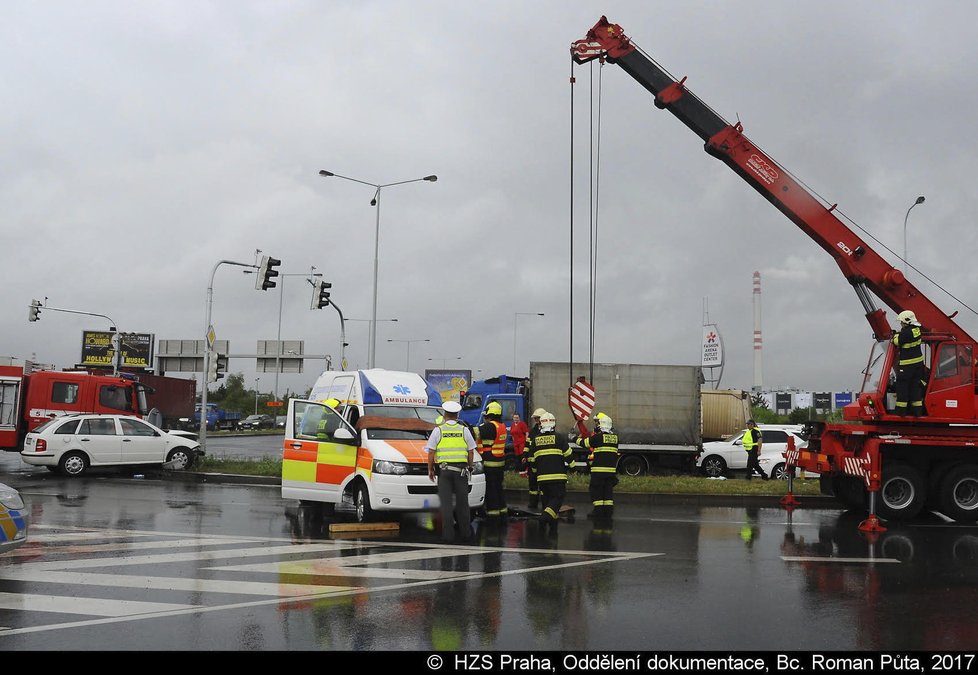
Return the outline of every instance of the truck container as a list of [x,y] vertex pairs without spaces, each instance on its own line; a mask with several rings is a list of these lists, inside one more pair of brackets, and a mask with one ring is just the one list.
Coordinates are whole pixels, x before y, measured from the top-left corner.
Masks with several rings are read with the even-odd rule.
[[701,393],[702,440],[706,442],[726,439],[744,429],[746,425],[747,420],[751,418],[751,401],[749,393],[743,390],[725,390],[703,389]]
[[146,373],[138,373],[135,380],[146,387],[146,402],[151,414],[153,410],[159,411],[159,420],[156,425],[166,430],[181,429],[181,420],[193,416],[196,405],[196,380],[170,377]]
[[[700,366],[672,365],[559,363],[554,362],[531,362],[529,378],[498,377],[476,383],[463,399],[463,420],[475,425],[481,419],[487,404],[495,400],[502,406],[502,420],[510,426],[514,412],[527,420],[535,409],[542,408],[556,415],[559,430],[576,434],[576,426],[568,405],[569,388],[579,375],[586,375],[590,381],[592,368],[596,400],[594,412],[603,412],[612,417],[620,442],[619,472],[634,475],[657,471],[694,472],[697,457],[702,448],[701,387],[704,381]],[[574,444],[575,466],[586,466],[586,451]],[[501,389],[516,388],[516,393],[490,391],[494,387]],[[472,415],[477,401],[480,405],[478,415]]]

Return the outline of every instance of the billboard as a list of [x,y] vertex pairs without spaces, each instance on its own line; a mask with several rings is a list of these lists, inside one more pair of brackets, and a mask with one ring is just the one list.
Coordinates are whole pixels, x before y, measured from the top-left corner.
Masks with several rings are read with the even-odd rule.
[[427,369],[424,374],[425,379],[441,396],[443,401],[453,401],[460,402],[461,392],[468,389],[472,381],[472,375],[471,370],[457,369]]
[[[118,363],[119,367],[130,368],[152,369],[155,334],[129,333],[119,333],[121,359]],[[114,333],[110,331],[83,331],[80,367],[113,367],[116,360],[116,355],[112,340]]]
[[722,340],[717,327],[714,323],[703,326],[702,358],[701,367],[706,368],[721,367],[723,364],[723,347]]
[[836,409],[841,408],[853,402],[853,392],[837,392],[834,394],[835,406]]

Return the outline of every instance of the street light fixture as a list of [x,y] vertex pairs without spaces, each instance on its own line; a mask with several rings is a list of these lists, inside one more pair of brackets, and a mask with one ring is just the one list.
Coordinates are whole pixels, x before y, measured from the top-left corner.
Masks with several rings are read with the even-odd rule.
[[259,414],[258,413],[258,397],[259,399],[258,384],[261,377],[256,377],[255,380],[255,415]]
[[908,260],[907,237],[907,221],[911,210],[917,205],[924,203],[926,197],[922,196],[918,196],[913,204],[909,207],[905,216],[904,225],[904,273],[905,279],[908,275],[908,269],[909,265]]
[[320,170],[319,175],[326,177],[336,177],[370,186],[375,188],[375,192],[370,204],[376,207],[375,245],[374,260],[373,287],[372,317],[370,325],[370,338],[368,356],[368,368],[374,368],[376,357],[376,336],[379,252],[380,206],[382,188],[422,181],[433,182],[437,181],[437,175],[429,175],[424,177],[384,184],[377,184],[338,174],[325,170]]
[[513,375],[516,376],[517,362],[517,323],[518,317],[522,315],[531,316],[538,316],[542,317],[546,315],[542,313],[514,312],[514,337],[513,360]]
[[407,355],[406,366],[405,370],[410,372],[410,346],[412,342],[430,342],[430,339],[388,339],[387,342],[402,342],[407,344]]
[[427,358],[428,361],[442,361],[442,367],[444,370],[447,366],[447,360],[460,360],[463,358],[460,356],[456,357],[442,358]]

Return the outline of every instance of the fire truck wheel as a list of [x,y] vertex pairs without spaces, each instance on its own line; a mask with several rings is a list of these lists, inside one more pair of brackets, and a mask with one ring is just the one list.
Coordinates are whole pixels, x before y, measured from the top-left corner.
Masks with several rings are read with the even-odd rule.
[[889,466],[884,463],[882,485],[878,495],[877,504],[877,514],[885,519],[900,520],[910,520],[919,514],[923,507],[925,499],[924,481],[919,471],[910,465],[897,462]]
[[85,455],[80,452],[75,451],[64,454],[59,462],[59,468],[61,473],[67,476],[72,477],[80,475],[84,473],[88,467],[88,461]]
[[847,475],[837,474],[832,476],[833,486],[833,492],[837,499],[843,503],[847,508],[865,511],[867,495],[865,489],[865,484],[861,479]]
[[355,489],[354,496],[354,501],[356,517],[357,522],[362,523],[370,522],[373,517],[373,511],[371,507],[367,487],[362,483],[358,483]]
[[978,518],[978,465],[967,464],[956,467],[948,472],[942,482],[940,490],[941,510],[947,516],[958,522],[975,522]]

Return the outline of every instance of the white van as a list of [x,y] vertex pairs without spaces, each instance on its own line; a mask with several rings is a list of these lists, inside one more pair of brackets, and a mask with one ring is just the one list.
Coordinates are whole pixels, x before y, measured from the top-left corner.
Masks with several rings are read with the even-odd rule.
[[[355,371],[326,371],[318,378],[308,400],[291,399],[286,419],[282,469],[282,498],[325,503],[330,511],[339,503],[354,506],[358,522],[374,520],[378,512],[406,512],[438,510],[437,484],[429,479],[425,443],[441,412],[441,397],[419,374],[380,369]],[[469,504],[472,509],[483,508],[485,496],[485,478],[479,456],[476,451],[469,493]],[[325,403],[331,399],[339,402],[334,409]]]

